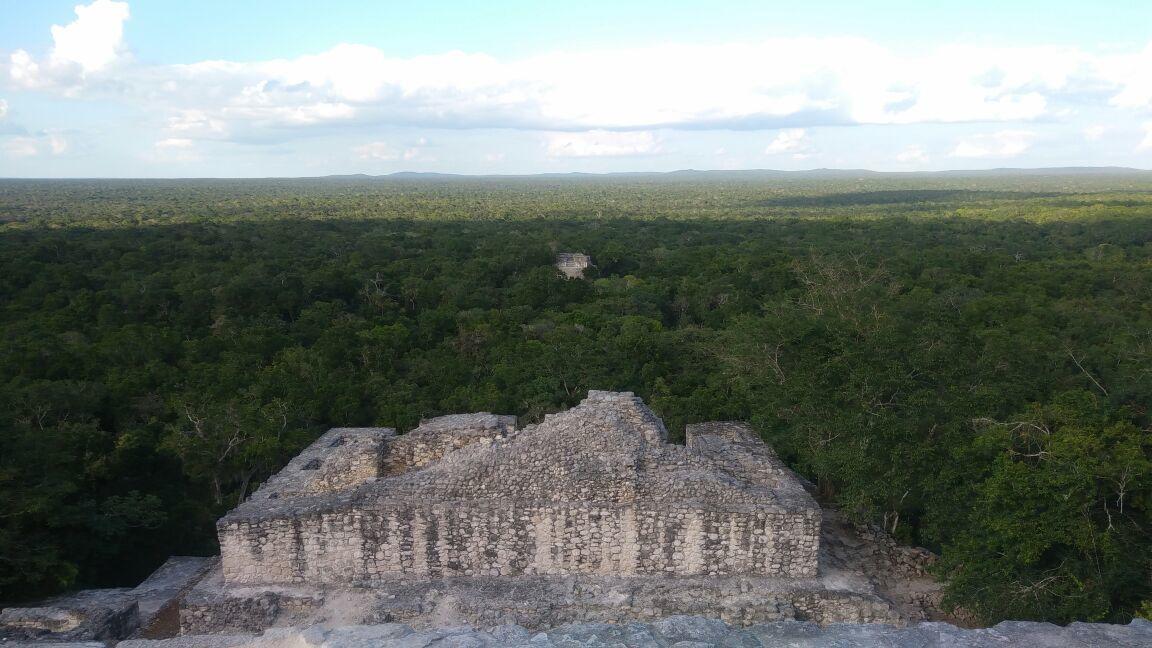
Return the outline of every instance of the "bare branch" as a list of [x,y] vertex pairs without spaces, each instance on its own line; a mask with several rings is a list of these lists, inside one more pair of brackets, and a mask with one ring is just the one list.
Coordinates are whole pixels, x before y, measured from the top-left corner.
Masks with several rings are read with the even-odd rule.
[[1071,350],[1066,348],[1066,352],[1076,365],[1092,382],[1106,397],[1109,393],[1092,374],[1085,369],[1078,358],[1074,354]]

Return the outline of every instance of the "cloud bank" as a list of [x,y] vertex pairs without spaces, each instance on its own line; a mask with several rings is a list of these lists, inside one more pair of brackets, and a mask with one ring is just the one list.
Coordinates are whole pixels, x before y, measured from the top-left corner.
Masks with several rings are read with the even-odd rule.
[[[1152,149],[1152,47],[1089,49],[1053,46],[1003,47],[955,43],[915,52],[899,51],[862,37],[776,38],[753,42],[562,50],[502,59],[480,52],[453,51],[400,58],[376,47],[345,42],[311,55],[245,62],[216,60],[160,65],[143,64],[131,52],[131,10],[127,1],[97,0],[76,7],[74,20],[48,27],[53,43],[42,52],[17,49],[0,53],[0,94],[20,108],[19,119],[0,98],[0,150],[12,159],[88,150],[91,139],[68,124],[15,124],[33,114],[28,96],[63,102],[97,100],[139,113],[143,155],[150,160],[206,160],[222,151],[218,143],[272,145],[338,140],[333,158],[381,166],[431,162],[422,135],[435,138],[440,155],[500,164],[530,155],[536,164],[556,164],[551,168],[604,168],[620,158],[647,157],[653,165],[693,155],[685,141],[733,166],[843,164],[865,151],[902,169],[948,160],[1000,160],[1047,153],[1062,127],[1077,145],[1131,153]],[[872,128],[872,143],[849,149],[846,127]],[[452,142],[475,142],[486,154],[451,149]],[[498,132],[501,139],[466,139],[465,131]],[[932,136],[923,125],[949,125],[948,136]],[[887,140],[896,133],[919,133],[920,140]],[[81,135],[71,147],[62,132]]]
[[648,131],[620,132],[601,130],[579,133],[559,133],[550,135],[547,142],[546,149],[548,157],[601,157],[651,155],[661,152],[661,143],[656,135]]
[[[177,139],[285,140],[311,129],[370,124],[460,128],[501,128],[549,131],[593,131],[598,134],[548,143],[549,155],[613,155],[622,149],[648,153],[653,146],[642,137],[613,145],[604,131],[649,131],[653,129],[777,129],[835,125],[1029,121],[1056,118],[1086,102],[1145,112],[1152,106],[1152,44],[1141,51],[1101,55],[1066,47],[1006,48],[948,45],[922,56],[904,56],[861,38],[792,38],[740,44],[686,45],[556,52],[511,61],[459,51],[397,59],[374,47],[344,43],[312,56],[254,62],[206,61],[182,65],[150,66],[134,63],[124,41],[124,25],[131,15],[127,3],[99,0],[77,7],[75,21],[50,28],[54,44],[44,57],[20,49],[9,54],[1,72],[10,85],[73,96],[110,94],[159,107],[167,116],[168,135]],[[973,147],[957,147],[960,154],[977,152]]]
[[1036,134],[1030,131],[1016,130],[1005,130],[993,133],[977,135],[960,140],[950,154],[953,158],[1009,158],[1017,156],[1028,150],[1036,139]]
[[812,155],[812,146],[806,130],[798,128],[783,130],[771,141],[765,150],[765,154],[769,155],[790,154],[795,159],[806,159]]

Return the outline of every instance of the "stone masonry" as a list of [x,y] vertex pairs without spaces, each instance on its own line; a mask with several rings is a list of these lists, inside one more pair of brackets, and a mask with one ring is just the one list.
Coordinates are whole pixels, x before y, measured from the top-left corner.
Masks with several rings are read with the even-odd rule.
[[513,417],[483,414],[440,417],[401,437],[388,428],[336,429],[328,432],[218,524],[224,580],[230,585],[337,584],[472,577],[564,576],[589,574],[619,576],[730,576],[815,577],[821,510],[765,444],[740,423],[713,423],[690,427],[687,446],[669,445],[663,423],[632,393],[591,392],[579,406],[516,432]]
[[575,253],[566,252],[557,254],[556,261],[556,266],[568,279],[583,278],[583,271],[591,266],[591,259],[588,255],[580,253]]

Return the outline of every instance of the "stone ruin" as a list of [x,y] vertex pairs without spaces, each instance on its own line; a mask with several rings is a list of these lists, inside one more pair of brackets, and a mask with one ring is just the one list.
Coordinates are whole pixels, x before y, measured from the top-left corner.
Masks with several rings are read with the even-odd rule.
[[335,428],[322,436],[218,523],[220,558],[173,558],[136,589],[88,590],[26,608],[6,608],[0,615],[0,645],[106,648],[263,648],[292,645],[340,648],[435,645],[544,648],[551,646],[845,646],[972,647],[1027,645],[1074,647],[1148,645],[1152,624],[1139,619],[1126,626],[1005,622],[986,630],[967,630],[939,622],[918,623],[939,599],[939,588],[923,569],[932,557],[922,550],[898,547],[878,529],[857,529],[832,510],[823,511],[789,470],[747,425],[733,421],[688,425],[684,445],[669,444],[663,423],[632,393],[591,392],[580,405],[518,430],[515,417],[481,413],[436,417],[403,436],[388,428]]
[[326,433],[218,523],[220,566],[185,597],[180,617],[184,633],[246,631],[337,616],[359,622],[442,623],[446,618],[473,624],[513,622],[532,628],[586,620],[617,622],[676,614],[701,614],[740,623],[795,618],[817,621],[897,621],[902,615],[869,584],[869,579],[821,559],[821,509],[794,475],[745,423],[715,422],[687,426],[684,445],[671,444],[662,421],[632,393],[592,392],[575,408],[546,416],[541,423],[517,429],[515,417],[483,413],[435,417],[403,436],[388,428],[337,428]]
[[517,624],[529,628],[549,628],[565,623],[650,621],[677,614],[702,615],[741,625],[792,619],[816,622],[903,622],[913,617],[877,589],[875,580],[827,552],[822,511],[798,479],[745,423],[700,423],[686,427],[684,445],[671,444],[662,421],[633,394],[592,391],[578,406],[519,429],[514,416],[481,413],[435,417],[402,436],[389,428],[338,428],[328,431],[217,523],[221,557],[164,601],[182,635],[253,633],[275,626],[339,625],[401,622],[416,626]]
[[483,414],[445,417],[427,422],[408,435],[397,437],[391,429],[336,429],[327,433],[218,524],[224,579],[231,584],[351,583],[392,578],[601,574],[605,575],[816,576],[820,509],[763,444],[739,424],[709,424],[690,427],[687,446],[669,445],[663,424],[636,397],[593,391],[583,405],[516,432],[513,418]]
[[562,252],[557,254],[556,259],[556,267],[569,279],[583,278],[583,274],[584,270],[591,266],[591,257],[585,254],[579,253]]

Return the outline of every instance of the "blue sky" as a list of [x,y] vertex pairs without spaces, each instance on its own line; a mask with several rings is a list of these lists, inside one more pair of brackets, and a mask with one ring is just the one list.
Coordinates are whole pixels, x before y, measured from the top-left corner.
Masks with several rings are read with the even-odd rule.
[[50,0],[0,0],[0,177],[296,176],[409,170],[472,173],[598,172],[695,168],[860,168],[914,170],[1016,166],[1121,165],[1152,168],[1152,2],[1131,0],[956,2],[599,2],[371,2],[95,0],[80,4]]

